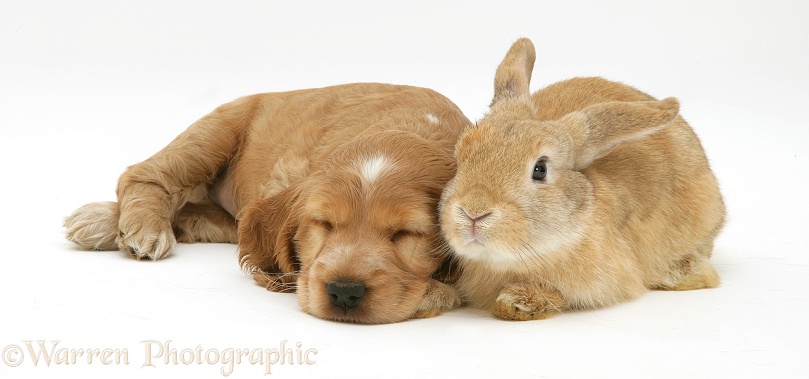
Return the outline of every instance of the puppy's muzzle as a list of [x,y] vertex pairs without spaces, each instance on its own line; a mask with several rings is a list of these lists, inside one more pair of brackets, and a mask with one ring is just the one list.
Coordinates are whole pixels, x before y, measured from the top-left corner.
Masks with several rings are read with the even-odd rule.
[[365,293],[367,288],[364,284],[358,282],[341,280],[336,280],[328,283],[327,286],[327,290],[330,300],[333,304],[342,308],[346,311],[350,308],[356,307],[360,302]]

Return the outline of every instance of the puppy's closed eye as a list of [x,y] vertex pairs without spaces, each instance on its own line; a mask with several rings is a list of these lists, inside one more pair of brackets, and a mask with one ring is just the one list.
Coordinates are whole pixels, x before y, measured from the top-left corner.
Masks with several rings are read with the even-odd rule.
[[315,218],[313,220],[316,225],[329,232],[333,231],[334,229],[334,224],[331,222],[325,219],[321,219]]
[[407,238],[418,237],[425,235],[423,233],[411,230],[403,229],[395,230],[390,234],[390,240],[394,243],[399,243]]

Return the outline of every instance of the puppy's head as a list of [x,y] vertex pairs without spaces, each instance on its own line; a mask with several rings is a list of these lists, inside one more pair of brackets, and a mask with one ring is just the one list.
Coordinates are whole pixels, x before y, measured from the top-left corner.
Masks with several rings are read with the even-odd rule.
[[[277,290],[296,287],[300,306],[304,311],[320,318],[359,323],[385,323],[405,320],[415,313],[431,277],[438,276],[448,252],[437,225],[437,205],[441,192],[454,173],[453,149],[408,132],[387,131],[360,138],[336,148],[308,177],[276,196],[278,200],[265,201],[261,212],[247,210],[240,226],[262,234],[277,230],[266,242],[246,241],[244,233],[239,236],[243,251],[246,245],[263,244],[272,248],[276,256],[275,268],[281,275],[267,276],[262,273],[256,279]],[[262,213],[265,220],[279,217],[283,220],[273,225],[260,222],[250,229],[244,221],[256,221],[252,214]],[[293,287],[292,277],[283,273],[297,272],[297,281]],[[285,201],[290,209],[282,209]]]

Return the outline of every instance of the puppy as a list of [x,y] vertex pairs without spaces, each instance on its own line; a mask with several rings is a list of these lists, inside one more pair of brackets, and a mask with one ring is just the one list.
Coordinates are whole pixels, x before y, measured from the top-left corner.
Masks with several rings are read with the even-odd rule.
[[429,317],[459,305],[461,300],[445,282],[453,279],[448,248],[441,237],[437,219],[437,204],[443,189],[455,172],[453,149],[458,136],[470,123],[452,101],[429,89],[383,84],[352,84],[322,88],[248,96],[224,105],[199,120],[153,157],[128,168],[118,181],[117,202],[90,203],[78,209],[65,220],[66,238],[85,249],[125,251],[135,258],[156,260],[169,256],[176,242],[203,242],[238,243],[240,264],[262,285],[272,291],[297,292],[300,306],[305,312],[324,319],[362,323],[390,323],[416,317]]

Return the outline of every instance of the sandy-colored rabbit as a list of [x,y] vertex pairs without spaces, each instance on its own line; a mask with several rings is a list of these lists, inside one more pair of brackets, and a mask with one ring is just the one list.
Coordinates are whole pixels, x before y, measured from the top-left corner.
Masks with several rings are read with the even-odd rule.
[[496,71],[494,99],[488,115],[464,132],[456,147],[457,173],[444,192],[440,207],[442,231],[458,256],[463,272],[456,286],[467,304],[490,310],[499,318],[515,320],[543,319],[562,310],[600,307],[636,297],[650,289],[683,290],[716,287],[720,279],[709,261],[715,238],[724,224],[725,208],[718,186],[697,136],[678,114],[679,104],[673,97],[659,101],[629,86],[597,78],[577,78],[557,83],[529,95],[529,85],[535,57],[533,44],[526,38],[516,41]]

